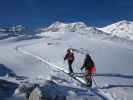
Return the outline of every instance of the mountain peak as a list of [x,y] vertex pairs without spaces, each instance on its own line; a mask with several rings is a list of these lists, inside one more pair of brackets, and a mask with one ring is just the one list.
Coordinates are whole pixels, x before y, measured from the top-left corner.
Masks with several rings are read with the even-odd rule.
[[55,22],[48,27],[50,28],[54,28],[58,26],[64,25],[65,23],[58,21]]
[[80,30],[88,28],[87,27],[87,25],[83,22],[78,22],[70,23],[66,23],[58,21],[57,21],[51,25],[50,26],[46,28],[42,28],[41,31],[46,32],[72,32]]
[[49,26],[49,28],[53,28],[62,27],[71,26],[75,26],[73,25],[78,26],[87,27],[87,25],[83,22],[76,22],[68,23],[57,21],[56,22]]
[[133,39],[133,22],[131,21],[125,20],[123,20],[115,23],[102,28],[98,28],[101,30],[107,33],[109,33],[113,35],[125,38],[132,39]]
[[122,20],[117,23],[129,23],[131,21],[126,20]]
[[115,25],[119,26],[126,25],[130,25],[128,24],[133,23],[132,21],[125,20],[121,20],[123,21],[120,21],[116,23],[114,23]]

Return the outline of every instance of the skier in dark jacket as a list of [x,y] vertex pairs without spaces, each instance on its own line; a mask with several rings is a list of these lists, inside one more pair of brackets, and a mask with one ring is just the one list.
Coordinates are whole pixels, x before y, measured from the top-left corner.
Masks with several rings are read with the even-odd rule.
[[85,78],[87,82],[88,87],[92,87],[92,74],[96,72],[96,69],[95,64],[92,59],[90,55],[88,54],[87,53],[82,67],[81,66],[81,70],[85,68],[86,74],[85,73]]
[[64,58],[64,60],[67,60],[68,61],[69,71],[71,73],[73,73],[72,64],[75,58],[74,59],[74,54],[72,49],[68,49],[66,54]]

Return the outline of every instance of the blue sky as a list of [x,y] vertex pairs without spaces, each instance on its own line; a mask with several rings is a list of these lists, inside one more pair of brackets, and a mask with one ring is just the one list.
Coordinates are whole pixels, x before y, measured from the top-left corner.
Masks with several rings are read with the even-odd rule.
[[25,25],[31,27],[38,27],[51,24],[52,23],[58,20],[60,21],[69,22],[83,21],[90,25],[100,27],[122,20],[133,20],[133,0],[0,0],[0,26],[8,26],[20,24]]

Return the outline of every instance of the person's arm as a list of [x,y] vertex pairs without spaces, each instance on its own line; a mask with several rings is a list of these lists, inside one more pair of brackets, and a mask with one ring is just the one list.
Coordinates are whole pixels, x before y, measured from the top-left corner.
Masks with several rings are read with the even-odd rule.
[[80,68],[81,70],[85,68],[85,64],[86,62],[84,60],[83,66]]
[[87,62],[85,58],[84,61],[84,62],[82,67],[80,68],[81,70],[85,68]]
[[84,66],[83,66],[79,69],[83,70],[84,68]]
[[73,54],[73,60],[75,60],[74,53]]
[[95,64],[93,60],[91,59],[92,66],[95,66]]
[[64,60],[66,60],[68,55],[67,53],[64,58]]

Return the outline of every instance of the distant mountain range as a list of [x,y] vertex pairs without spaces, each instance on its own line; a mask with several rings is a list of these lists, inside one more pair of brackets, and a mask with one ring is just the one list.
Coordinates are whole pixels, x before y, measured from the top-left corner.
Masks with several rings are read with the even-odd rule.
[[19,32],[17,33],[22,32],[23,32],[27,29],[25,27],[21,25],[17,25],[17,26],[10,27],[6,27],[0,28],[0,32]]
[[102,34],[106,36],[109,35],[109,36],[121,38],[129,40],[133,40],[133,22],[131,21],[124,20],[117,22],[110,25],[104,26],[106,27],[99,28],[88,25],[87,25],[83,22],[66,23],[57,21],[57,22],[54,23],[47,27],[42,28],[38,28],[36,33],[34,29],[34,31],[29,31],[25,26],[21,25],[14,26],[12,27],[8,27],[0,28],[1,36],[2,34],[3,33],[9,33],[21,35],[36,34],[40,35],[41,36],[45,36],[46,32],[48,34],[52,34],[54,32],[75,32],[83,34],[92,35],[96,35],[100,36],[100,34]]
[[118,37],[130,40],[133,40],[133,22],[131,21],[123,20],[121,21],[120,21],[110,25],[108,25],[102,28],[99,28],[87,25],[85,23],[81,22],[70,23],[66,23],[60,22],[58,21],[54,23],[48,27],[38,29],[41,34],[42,37],[43,33],[45,36],[45,33],[56,32],[75,32],[87,34],[91,33],[96,34],[107,34],[109,35]]
[[44,28],[40,28],[40,31],[43,32],[77,32],[84,33],[88,32],[95,33],[102,33],[104,32],[94,27],[88,26],[84,23],[82,22],[69,23],[65,23],[57,21],[57,22],[54,23],[48,27]]

